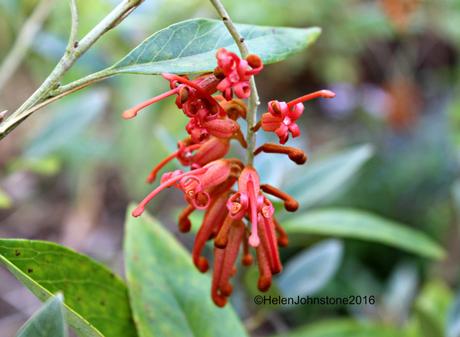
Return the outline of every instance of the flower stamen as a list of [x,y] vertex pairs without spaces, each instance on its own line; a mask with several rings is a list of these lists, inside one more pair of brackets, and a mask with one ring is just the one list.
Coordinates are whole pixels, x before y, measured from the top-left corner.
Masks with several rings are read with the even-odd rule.
[[149,106],[163,99],[175,94],[179,92],[180,88],[181,87],[176,88],[168,91],[162,94],[157,96],[138,104],[135,106],[127,110],[122,113],[122,117],[125,119],[131,119],[137,116],[140,111]]

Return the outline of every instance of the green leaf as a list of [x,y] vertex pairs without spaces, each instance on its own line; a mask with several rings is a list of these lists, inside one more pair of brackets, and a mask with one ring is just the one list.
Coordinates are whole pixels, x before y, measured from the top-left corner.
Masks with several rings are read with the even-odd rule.
[[393,329],[394,328],[373,324],[369,322],[361,322],[349,320],[327,320],[322,322],[311,324],[303,328],[301,328],[285,334],[276,335],[276,337],[371,337],[400,337],[404,336],[400,332]]
[[333,276],[340,265],[343,253],[343,245],[341,241],[337,240],[328,240],[319,243],[290,259],[285,266],[283,271],[277,279],[277,284],[282,294],[286,297],[305,296],[313,294],[322,288]]
[[51,298],[21,327],[16,336],[17,337],[67,337],[67,328],[64,315],[63,296],[59,294]]
[[296,216],[291,216],[284,221],[284,227],[288,233],[299,233],[323,235],[352,238],[378,242],[386,244],[418,254],[426,257],[438,259],[443,258],[445,254],[443,249],[435,242],[423,233],[408,227],[367,212],[344,208],[326,208],[314,211],[306,212]]
[[307,208],[323,200],[347,182],[367,161],[373,155],[373,149],[369,144],[358,146],[346,151],[337,154],[324,160],[316,162],[303,168],[299,168],[298,175],[295,171],[286,178],[287,182],[283,189],[284,190],[298,200],[302,208]]
[[15,239],[0,239],[0,262],[4,264],[12,274],[36,295],[40,299],[44,301],[57,292],[62,292],[65,297],[65,304],[69,324],[76,329],[80,336],[103,337],[125,337],[136,336],[135,328],[131,316],[126,287],[118,277],[105,267],[86,256],[77,253],[59,245],[50,242]]
[[[159,74],[165,72],[182,74],[187,73],[199,73],[211,71],[217,66],[215,56],[217,49],[224,47],[232,51],[237,51],[237,47],[222,21],[198,18],[185,21],[174,24],[153,34],[134,49],[127,56],[107,70],[110,74],[122,73]],[[250,52],[259,55],[265,64],[273,63],[281,61],[305,48],[316,40],[321,31],[317,27],[304,29],[296,28],[271,27],[237,24],[236,26],[240,33],[244,37]]]
[[215,306],[210,298],[210,280],[208,275],[200,273],[193,265],[191,257],[179,243],[156,221],[146,214],[139,218],[133,218],[130,214],[133,207],[129,208],[126,223],[125,252],[126,270],[131,302],[140,337],[161,336],[172,336],[176,337],[189,336],[210,337],[247,336],[246,332],[232,309],[229,305],[223,309]]
[[445,328],[447,321],[447,313],[453,299],[453,295],[447,285],[441,280],[434,280],[425,285],[415,303],[415,310],[416,320],[418,324],[419,335],[423,337],[446,337]]

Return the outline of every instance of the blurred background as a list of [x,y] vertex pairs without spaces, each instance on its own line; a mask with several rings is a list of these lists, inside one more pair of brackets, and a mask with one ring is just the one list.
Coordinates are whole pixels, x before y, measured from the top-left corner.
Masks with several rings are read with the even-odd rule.
[[[309,153],[310,163],[300,170],[289,163],[258,158],[256,164],[265,181],[284,186],[303,202],[300,212],[321,207],[338,206],[365,210],[424,232],[445,248],[447,259],[434,261],[377,243],[306,236],[281,253],[285,264],[302,255],[313,261],[311,268],[295,275],[295,285],[285,278],[279,281],[279,288],[295,289],[300,284],[304,295],[318,296],[375,295],[378,303],[373,306],[302,306],[290,308],[268,308],[254,306],[248,299],[253,290],[254,276],[251,270],[242,277],[233,304],[253,336],[266,336],[276,333],[282,334],[309,324],[331,320],[342,325],[365,320],[376,325],[417,336],[459,336],[459,327],[448,323],[459,317],[460,303],[455,297],[459,287],[460,238],[460,188],[458,159],[460,140],[460,0],[301,0],[234,0],[225,2],[235,22],[300,27],[320,26],[323,30],[320,40],[306,51],[284,62],[268,66],[257,80],[263,104],[272,99],[289,100],[311,91],[327,88],[337,92],[336,99],[309,103],[300,123],[306,136],[293,143]],[[143,182],[154,164],[173,150],[177,141],[185,136],[183,115],[169,101],[151,107],[135,120],[125,121],[120,116],[123,110],[167,89],[169,85],[155,76],[123,75],[82,90],[36,113],[0,143],[0,237],[15,237],[55,241],[90,255],[122,274],[123,226],[126,207],[131,200],[139,200],[152,188]],[[113,64],[153,32],[175,22],[193,17],[215,17],[212,7],[204,0],[147,0],[118,27],[106,35],[76,65],[64,80],[70,81]],[[25,100],[49,73],[65,49],[69,25],[67,1],[50,1],[38,33],[32,40],[30,49],[11,78],[0,85],[0,110],[13,110]],[[11,336],[38,306],[38,301],[4,269],[0,269],[0,329],[2,336]],[[37,5],[35,0],[0,0],[0,64],[13,45],[22,26]],[[150,206],[150,211],[177,235],[176,217],[183,201],[178,193],[169,190]],[[81,32],[86,32],[116,4],[115,0],[79,0]],[[318,190],[288,179],[286,174],[295,169],[299,177],[321,163],[335,172],[347,171],[340,177],[325,175]],[[175,236],[189,248],[193,242],[193,234]]]

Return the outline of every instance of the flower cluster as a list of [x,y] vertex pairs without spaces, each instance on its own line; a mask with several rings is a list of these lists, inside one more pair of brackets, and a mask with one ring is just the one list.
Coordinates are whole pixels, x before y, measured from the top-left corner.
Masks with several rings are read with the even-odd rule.
[[[196,210],[205,210],[204,218],[196,236],[192,254],[194,264],[202,272],[209,270],[209,261],[203,254],[206,241],[214,240],[214,254],[211,296],[216,305],[223,307],[232,292],[231,278],[236,272],[235,265],[242,247],[241,263],[246,266],[253,264],[253,257],[250,247],[254,247],[259,271],[258,289],[268,291],[274,275],[282,270],[278,247],[288,245],[287,235],[276,219],[273,205],[266,195],[271,195],[283,201],[285,209],[290,212],[296,211],[299,205],[292,197],[273,186],[261,183],[256,169],[235,158],[226,158],[232,138],[245,148],[247,144],[238,124],[238,118],[245,119],[248,112],[244,99],[251,95],[249,80],[263,69],[263,63],[257,55],[249,55],[245,60],[224,48],[217,51],[217,66],[213,73],[204,74],[194,79],[171,74],[162,74],[170,83],[170,90],[124,112],[123,117],[127,119],[135,117],[142,109],[169,96],[176,95],[175,103],[189,119],[185,128],[189,136],[178,142],[178,149],[157,165],[146,179],[152,184],[164,166],[175,158],[185,167],[190,167],[187,171],[178,170],[162,174],[159,185],[131,212],[136,218],[143,213],[146,206],[164,188],[175,187],[182,191],[187,205],[180,215],[178,220],[180,232],[188,232],[191,228],[190,215]],[[268,105],[268,111],[253,128],[255,133],[260,129],[277,134],[281,144],[266,143],[254,150],[253,155],[264,153],[284,154],[297,164],[305,164],[307,157],[302,150],[284,145],[291,134],[293,138],[299,136],[300,130],[296,123],[304,109],[302,102],[319,97],[334,98],[334,93],[324,90],[298,98],[290,102],[271,101]]]

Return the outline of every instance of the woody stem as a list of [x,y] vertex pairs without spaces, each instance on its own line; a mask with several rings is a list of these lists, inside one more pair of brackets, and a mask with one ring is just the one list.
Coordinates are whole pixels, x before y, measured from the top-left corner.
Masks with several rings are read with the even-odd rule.
[[[247,148],[247,165],[252,166],[253,162],[255,145],[256,145],[255,132],[253,128],[256,118],[257,112],[257,108],[260,103],[255,81],[253,75],[250,80],[251,96],[250,94],[247,117],[247,132],[246,137],[248,145]],[[239,50],[242,57],[245,58],[250,54],[244,38],[239,33],[225,8],[220,0],[209,0],[212,4],[221,18],[227,29],[233,38]]]
[[[61,90],[60,81],[63,77],[81,56],[87,52],[102,36],[116,26],[130,13],[141,4],[142,0],[123,0],[82,38],[76,42],[77,34],[77,27],[78,17],[76,9],[76,2],[71,0],[72,26],[68,45],[63,55],[55,67],[44,81],[28,99],[15,111],[4,120],[0,125],[0,140],[25,120],[30,115],[44,106],[70,93],[85,87],[94,82],[111,76],[103,71],[88,76],[85,81],[78,81],[78,85],[68,87],[66,91]],[[56,89],[60,93],[53,93]]]

